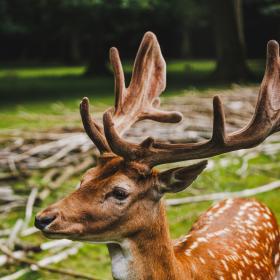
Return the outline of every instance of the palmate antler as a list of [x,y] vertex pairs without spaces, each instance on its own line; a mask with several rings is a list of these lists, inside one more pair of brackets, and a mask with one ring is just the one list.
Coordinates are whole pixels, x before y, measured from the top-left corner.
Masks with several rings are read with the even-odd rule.
[[[148,31],[144,36],[138,51],[134,64],[131,81],[128,88],[125,87],[125,79],[118,51],[115,47],[110,49],[110,60],[113,67],[115,78],[115,106],[107,111],[110,116],[111,121],[114,122],[114,129],[119,137],[136,122],[145,119],[149,119],[161,122],[174,123],[181,121],[182,117],[181,113],[177,112],[167,112],[158,109],[160,103],[158,97],[165,88],[166,84],[166,65],[161,53],[160,47],[154,34]],[[85,97],[80,104],[80,111],[84,127],[86,132],[90,138],[97,147],[101,154],[112,152],[109,138],[106,140],[103,129],[91,116],[89,112],[89,101]]]
[[220,99],[217,95],[213,101],[214,115],[212,139],[200,143],[178,144],[165,144],[157,142],[149,137],[140,144],[131,143],[123,139],[116,128],[115,122],[110,111],[105,112],[103,120],[105,133],[109,145],[112,151],[128,160],[135,160],[145,164],[151,167],[161,164],[187,160],[205,158],[240,149],[250,148],[259,144],[265,140],[270,135],[280,130],[280,82],[279,78],[280,72],[279,46],[276,41],[270,41],[267,46],[267,61],[265,74],[260,88],[259,95],[254,115],[248,125],[236,132],[227,135],[225,128],[225,118],[222,104]]

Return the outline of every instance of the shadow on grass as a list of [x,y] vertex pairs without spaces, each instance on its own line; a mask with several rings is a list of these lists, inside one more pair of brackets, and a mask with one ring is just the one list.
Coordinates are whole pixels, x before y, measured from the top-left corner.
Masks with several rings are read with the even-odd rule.
[[4,78],[0,80],[0,95],[2,100],[9,103],[19,103],[45,101],[54,101],[72,98],[78,98],[89,95],[89,96],[104,97],[109,96],[113,89],[113,79],[109,77],[105,77],[90,79],[68,75],[70,76],[58,77],[34,78]]
[[[0,71],[0,95],[1,101],[0,108],[5,106],[23,105],[29,103],[66,101],[69,100],[78,100],[85,96],[91,97],[93,99],[104,102],[111,103],[113,98],[114,84],[114,80],[113,75],[102,77],[85,78],[81,75],[83,67],[48,66],[28,68],[7,66],[4,70]],[[178,94],[184,90],[195,88],[200,90],[204,90],[210,88],[225,88],[229,86],[229,83],[221,83],[213,79],[212,75],[215,65],[213,61],[172,61],[168,63],[167,86],[166,95]],[[260,82],[263,71],[263,61],[249,61],[250,67],[254,71],[255,79],[245,82]],[[130,78],[131,65],[125,65],[126,77],[127,85]]]

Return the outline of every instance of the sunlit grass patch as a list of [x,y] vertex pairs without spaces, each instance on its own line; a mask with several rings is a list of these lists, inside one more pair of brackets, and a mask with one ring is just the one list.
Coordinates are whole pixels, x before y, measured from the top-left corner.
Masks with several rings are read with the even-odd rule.
[[43,78],[54,77],[75,76],[79,76],[83,74],[85,67],[83,66],[61,66],[57,65],[59,66],[52,66],[46,67],[42,66],[11,67],[4,68],[0,69],[0,78],[17,78],[21,79],[32,78],[40,78],[45,77]]

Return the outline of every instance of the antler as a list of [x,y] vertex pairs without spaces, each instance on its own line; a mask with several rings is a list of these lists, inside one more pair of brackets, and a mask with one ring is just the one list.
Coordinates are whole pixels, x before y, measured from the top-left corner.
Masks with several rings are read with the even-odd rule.
[[[118,51],[115,47],[110,49],[110,60],[113,67],[115,78],[115,106],[106,111],[112,115],[112,120],[115,124],[114,128],[120,136],[136,122],[145,119],[149,119],[161,122],[175,123],[181,121],[182,117],[181,113],[177,112],[168,112],[157,109],[160,105],[159,96],[166,86],[166,65],[161,53],[160,47],[154,34],[148,31],[144,36],[138,51],[134,64],[131,81],[128,88],[125,87],[125,79]],[[103,130],[90,115],[89,110],[89,101],[85,97],[80,104],[80,111],[85,131],[98,148],[101,154],[107,152],[111,152],[111,148],[107,142]]]
[[212,139],[200,143],[178,144],[166,144],[155,142],[152,138],[148,138],[140,144],[136,144],[130,143],[122,139],[115,128],[114,121],[110,112],[106,112],[103,119],[107,141],[114,152],[128,160],[136,160],[152,167],[159,164],[195,159],[205,158],[236,150],[250,148],[259,144],[265,140],[270,135],[280,130],[280,82],[279,78],[280,72],[279,45],[276,41],[270,41],[267,46],[267,61],[265,74],[260,89],[255,112],[250,122],[243,129],[227,135],[225,128],[225,119],[223,107],[219,97],[215,96],[213,100],[214,117]]

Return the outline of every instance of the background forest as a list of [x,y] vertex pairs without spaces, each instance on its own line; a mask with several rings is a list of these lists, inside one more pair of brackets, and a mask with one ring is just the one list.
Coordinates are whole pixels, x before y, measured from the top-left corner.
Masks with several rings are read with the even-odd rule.
[[[275,0],[106,0],[0,0],[0,227],[0,280],[25,279],[111,279],[110,260],[105,246],[71,242],[67,240],[56,242],[45,239],[33,226],[34,215],[41,209],[72,191],[79,184],[79,180],[84,171],[96,163],[97,152],[83,132],[78,107],[82,97],[89,96],[96,119],[101,119],[103,110],[113,103],[114,80],[108,57],[109,47],[114,46],[119,49],[127,81],[129,81],[135,55],[142,37],[146,31],[153,31],[157,36],[167,63],[167,88],[163,95],[163,107],[169,108],[183,112],[185,119],[180,125],[164,126],[149,121],[132,128],[126,136],[137,143],[149,133],[156,138],[168,142],[188,142],[199,141],[211,137],[213,95],[221,95],[225,105],[229,131],[233,131],[243,126],[252,116],[265,65],[266,45],[269,39],[280,41],[280,2]],[[255,196],[270,206],[280,222],[280,183],[279,179],[280,137],[279,132],[257,148],[216,157],[210,160],[208,168],[192,186],[182,193],[167,196],[168,216],[172,237],[177,238],[185,234],[197,217],[219,198],[237,195],[246,196]],[[187,198],[185,202],[171,206],[172,199]],[[78,275],[70,275],[64,270],[70,270]],[[38,270],[38,262],[46,268]]]

